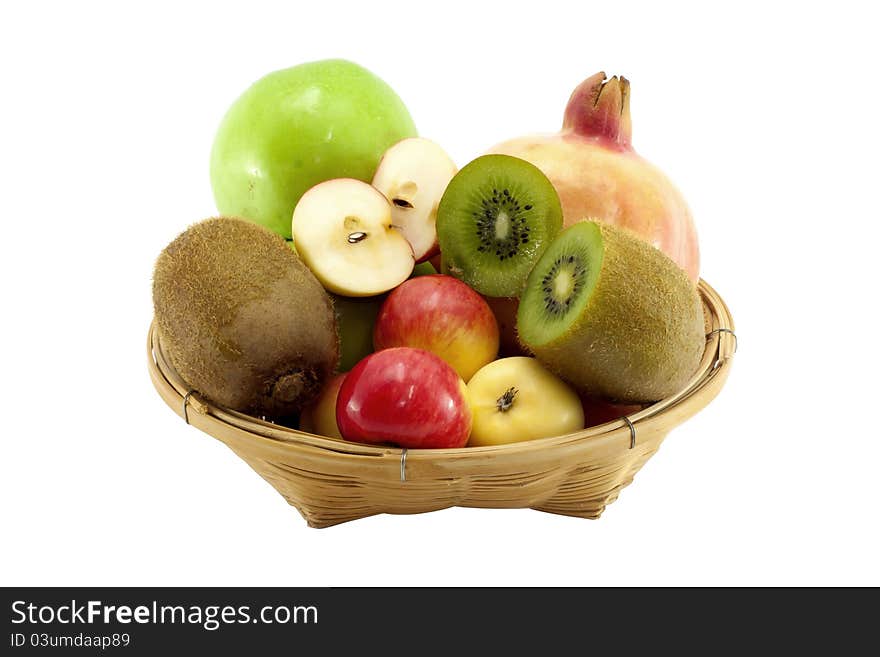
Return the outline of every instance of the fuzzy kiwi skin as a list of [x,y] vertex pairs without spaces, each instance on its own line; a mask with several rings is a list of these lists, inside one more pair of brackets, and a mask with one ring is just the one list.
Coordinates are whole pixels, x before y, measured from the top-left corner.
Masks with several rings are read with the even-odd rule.
[[280,417],[295,413],[315,398],[339,361],[339,341],[332,301],[318,281],[284,240],[265,228],[243,220],[220,217],[195,223],[165,248],[156,262],[153,279],[154,312],[162,345],[180,376],[205,398],[221,406],[259,416]]
[[[595,222],[601,234],[604,254],[598,278],[580,318],[563,334],[544,344],[525,341],[521,310],[518,316],[519,336],[540,360],[584,394],[596,395],[623,402],[643,403],[657,401],[680,391],[698,368],[705,346],[703,306],[696,289],[683,270],[658,249],[617,227]],[[541,280],[535,268],[526,288],[540,287]],[[573,226],[556,237],[562,239],[577,226]]]

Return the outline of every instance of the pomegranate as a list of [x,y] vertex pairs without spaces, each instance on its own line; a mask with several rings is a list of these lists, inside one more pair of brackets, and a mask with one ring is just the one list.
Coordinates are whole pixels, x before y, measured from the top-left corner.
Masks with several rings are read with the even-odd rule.
[[630,84],[623,76],[606,80],[605,72],[600,72],[581,83],[572,93],[564,114],[562,132],[549,136],[527,136],[507,141],[492,148],[490,152],[512,155],[530,161],[543,171],[555,186],[562,204],[565,226],[590,218],[618,225],[630,230],[660,249],[684,269],[694,282],[699,279],[699,250],[696,232],[691,213],[681,193],[660,170],[635,153],[631,145]]

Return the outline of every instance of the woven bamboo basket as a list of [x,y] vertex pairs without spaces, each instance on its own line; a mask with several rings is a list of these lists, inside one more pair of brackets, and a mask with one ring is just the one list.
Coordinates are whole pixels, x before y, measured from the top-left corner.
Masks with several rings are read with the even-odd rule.
[[721,297],[703,280],[698,286],[704,302],[707,332],[706,348],[700,366],[683,390],[628,417],[567,435],[498,446],[409,450],[352,443],[305,433],[207,403],[180,378],[164,353],[155,325],[150,326],[147,346],[151,379],[164,401],[188,423],[225,443],[295,507],[312,527],[324,527],[381,513],[412,514],[458,506],[490,508],[531,508],[547,512],[585,518],[598,518],[659,447],[668,432],[707,405],[719,392],[729,373],[737,343],[732,318]]

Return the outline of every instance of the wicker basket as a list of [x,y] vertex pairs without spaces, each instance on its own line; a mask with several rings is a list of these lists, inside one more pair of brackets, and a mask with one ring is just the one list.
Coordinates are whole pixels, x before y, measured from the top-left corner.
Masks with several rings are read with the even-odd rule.
[[176,373],[163,352],[155,326],[151,326],[148,339],[149,368],[152,381],[164,401],[187,422],[225,443],[299,510],[311,527],[324,527],[380,513],[411,514],[457,506],[495,508],[533,508],[545,512],[597,519],[659,446],[669,430],[691,417],[717,395],[728,376],[736,346],[732,318],[721,297],[702,280],[699,287],[706,311],[707,346],[699,368],[684,390],[631,416],[572,434],[500,446],[421,450],[370,446],[308,434],[214,406],[201,399]]

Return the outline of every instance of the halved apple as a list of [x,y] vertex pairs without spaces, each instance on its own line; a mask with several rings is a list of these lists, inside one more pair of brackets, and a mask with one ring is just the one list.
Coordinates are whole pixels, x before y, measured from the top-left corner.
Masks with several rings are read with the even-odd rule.
[[292,221],[292,233],[298,254],[327,290],[341,295],[357,297],[377,295],[393,288],[409,277],[415,264],[412,248],[402,232],[393,226],[391,204],[383,194],[368,184],[358,180],[345,178],[329,180],[312,187],[301,197],[294,210]]
[[415,137],[402,140],[387,150],[380,161],[372,182],[373,186],[383,193],[391,203],[393,222],[411,244],[416,262],[424,262],[439,252],[439,247],[436,230],[436,218],[438,205],[449,182],[457,171],[455,164],[442,148],[431,140]]

